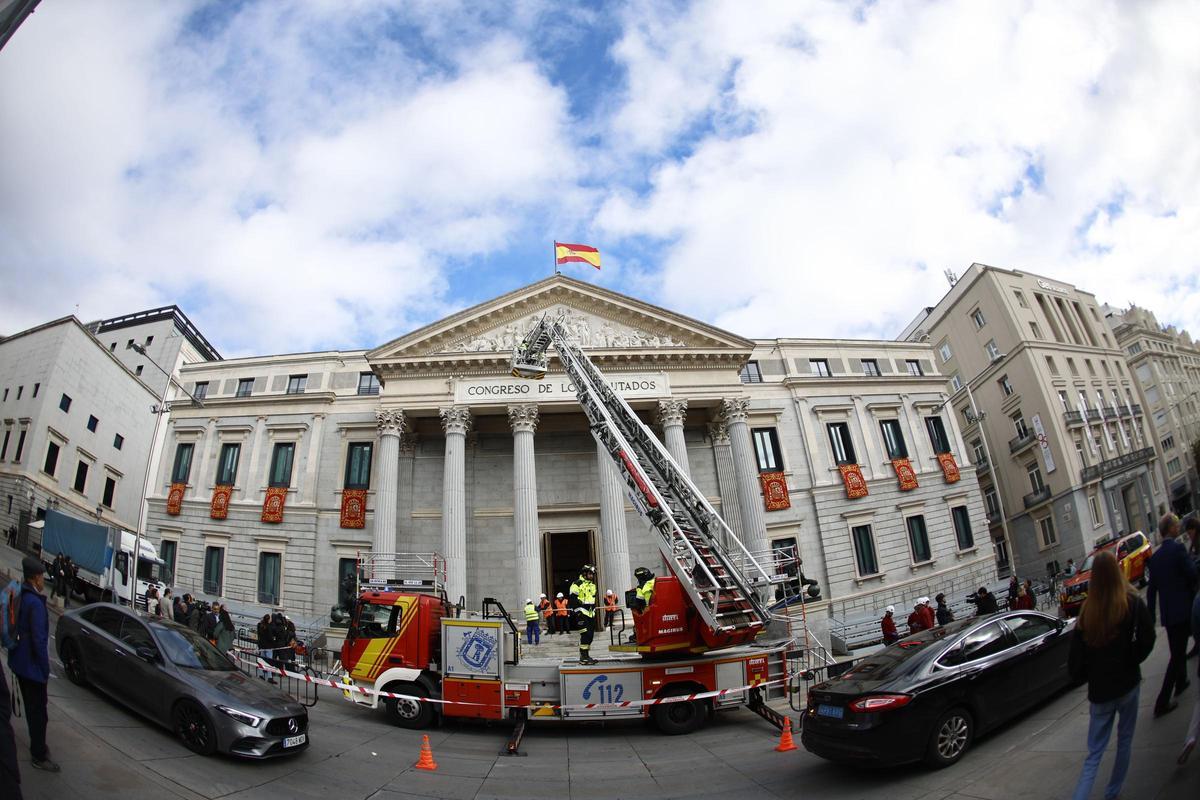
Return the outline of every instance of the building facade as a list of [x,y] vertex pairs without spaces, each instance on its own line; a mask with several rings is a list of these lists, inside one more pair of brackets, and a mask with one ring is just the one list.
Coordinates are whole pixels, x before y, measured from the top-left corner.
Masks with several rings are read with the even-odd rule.
[[1152,312],[1132,305],[1128,310],[1106,309],[1105,317],[1120,347],[1124,350],[1137,392],[1152,427],[1152,438],[1171,510],[1180,515],[1191,513],[1200,503],[1200,481],[1197,474],[1197,450],[1200,446],[1200,350],[1187,331],[1178,331],[1172,326],[1160,326]]
[[204,408],[178,405],[172,414],[159,470],[152,483],[149,527],[185,590],[286,607],[297,614],[321,615],[339,602],[338,588],[359,555],[371,552],[440,552],[446,558],[449,594],[472,607],[493,596],[515,609],[525,597],[564,590],[584,562],[599,565],[599,586],[622,594],[639,564],[660,570],[661,560],[650,531],[628,500],[616,470],[599,450],[557,361],[542,382],[509,375],[511,349],[542,314],[563,314],[572,336],[650,426],[751,551],[798,545],[806,575],[819,581],[839,614],[994,579],[995,563],[976,479],[954,419],[940,411],[945,382],[927,344],[784,339],[752,341],[661,308],[564,276],[554,276],[446,318],[368,351],[344,351],[234,359],[182,367],[185,390],[204,397]]
[[1133,377],[1093,295],[1069,284],[1023,272],[973,264],[935,307],[925,308],[900,336],[904,340],[929,342],[949,383],[950,404],[961,425],[973,462],[978,464],[986,511],[1002,560],[1007,557],[1021,576],[1042,576],[1089,552],[1097,541],[1126,530],[1152,531],[1163,499],[1155,446]]

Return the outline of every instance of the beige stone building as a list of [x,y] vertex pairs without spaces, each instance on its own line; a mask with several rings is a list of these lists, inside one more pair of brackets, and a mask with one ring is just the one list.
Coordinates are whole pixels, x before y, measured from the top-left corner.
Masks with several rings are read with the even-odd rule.
[[1098,540],[1123,531],[1151,530],[1165,499],[1152,432],[1124,356],[1092,293],[1062,282],[1024,272],[973,264],[935,306],[923,310],[901,335],[901,339],[931,343],[941,370],[949,376],[949,403],[963,428],[963,435],[977,465],[993,536],[1020,575],[1040,576],[1086,554]]

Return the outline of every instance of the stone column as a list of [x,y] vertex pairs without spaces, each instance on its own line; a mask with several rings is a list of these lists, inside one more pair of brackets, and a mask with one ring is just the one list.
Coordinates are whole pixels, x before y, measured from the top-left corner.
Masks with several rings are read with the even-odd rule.
[[658,421],[664,431],[664,441],[667,451],[680,467],[684,473],[690,476],[690,470],[684,432],[684,421],[687,410],[687,399],[666,399],[659,401],[657,411]]
[[542,583],[541,552],[539,537],[534,435],[539,419],[537,405],[509,405],[508,414],[514,440],[514,526],[517,581],[516,591],[512,596],[515,604],[526,597],[537,598]]
[[765,552],[769,547],[765,526],[765,519],[757,468],[747,421],[749,400],[745,398],[736,398],[722,402],[722,413],[728,430],[734,464],[738,499],[743,531],[743,544],[752,553]]
[[210,418],[207,423],[204,437],[204,441],[197,468],[193,472],[192,482],[196,490],[193,494],[203,499],[207,496],[215,480],[215,472],[213,472],[213,479],[209,480],[210,470],[210,461],[218,457],[212,454],[217,438],[216,430],[217,418]]
[[[263,458],[264,445],[263,440],[265,430],[266,416],[258,416],[255,422],[251,450],[248,478],[241,483],[247,488],[242,492],[243,497],[262,503],[262,498],[259,492],[267,483],[267,476],[259,469]],[[165,458],[163,463],[170,463]]]
[[301,502],[310,502],[316,506],[320,505],[317,495],[317,480],[323,441],[323,427],[326,414],[321,413],[313,414],[313,422],[308,434],[308,450],[306,458],[306,467],[303,486],[300,496]]
[[468,408],[461,406],[453,406],[440,409],[440,415],[445,436],[445,446],[442,511],[442,549],[447,565],[446,589],[451,601],[456,603],[466,592],[466,560],[465,439],[471,424],[471,416]]
[[[377,554],[395,554],[398,516],[398,467],[400,440],[406,425],[405,413],[399,409],[382,409],[376,411],[377,423],[380,442],[376,476],[377,482],[372,551]],[[392,575],[383,575],[378,577],[388,578]]]
[[632,583],[632,565],[630,561],[624,502],[624,483],[608,452],[597,442],[597,449],[600,486],[601,548],[600,578],[606,586],[598,587],[601,595],[606,587],[624,596],[620,589]]
[[[721,516],[739,541],[744,541],[744,533],[738,499],[734,462],[728,430],[723,419],[719,419],[709,424],[708,428],[713,447],[719,493],[721,500]],[[733,542],[726,542],[727,547]]]

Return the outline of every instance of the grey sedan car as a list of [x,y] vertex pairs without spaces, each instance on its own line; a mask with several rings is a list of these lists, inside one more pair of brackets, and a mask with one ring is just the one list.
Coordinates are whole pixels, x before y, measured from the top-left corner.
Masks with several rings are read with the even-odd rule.
[[144,716],[174,731],[185,746],[205,756],[217,751],[244,757],[260,759],[299,752],[308,746],[308,716],[305,708],[278,690],[239,671],[230,659],[190,628],[111,604],[97,603],[64,613],[56,628],[58,652],[68,678],[77,685],[91,685]]

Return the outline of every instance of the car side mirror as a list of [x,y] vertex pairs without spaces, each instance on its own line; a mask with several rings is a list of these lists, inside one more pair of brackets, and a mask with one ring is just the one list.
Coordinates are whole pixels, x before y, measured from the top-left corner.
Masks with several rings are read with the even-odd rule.
[[155,663],[158,659],[158,655],[154,648],[147,646],[140,646],[136,648],[135,652],[138,658],[148,663]]
[[1055,620],[1055,624],[1058,632],[1062,632],[1065,628],[1067,624],[1066,620],[1060,618]]

